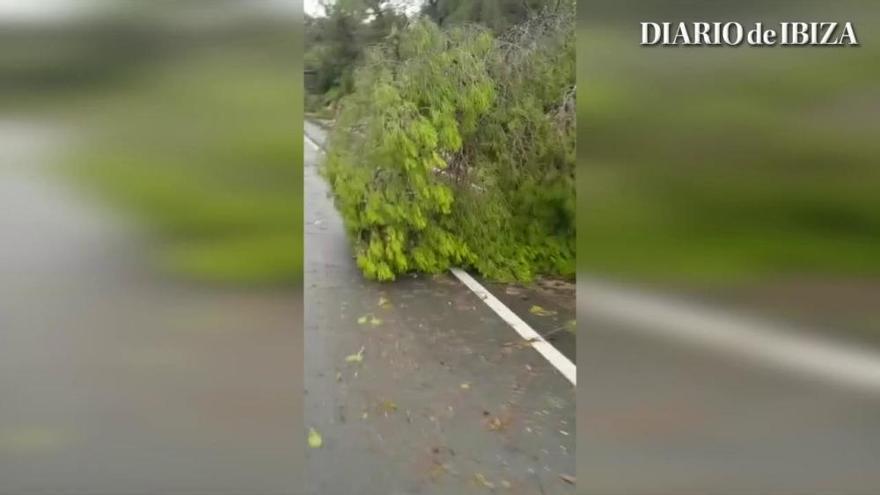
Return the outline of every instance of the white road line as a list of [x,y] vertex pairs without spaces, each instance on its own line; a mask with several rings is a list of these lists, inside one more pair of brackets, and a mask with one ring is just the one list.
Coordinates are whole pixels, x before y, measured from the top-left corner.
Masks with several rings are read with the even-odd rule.
[[499,300],[467,273],[459,268],[452,268],[451,272],[465,285],[472,291],[490,308],[518,333],[524,339],[530,342],[531,346],[543,356],[574,385],[576,385],[576,367],[573,363]]
[[627,329],[710,349],[717,352],[760,362],[801,376],[874,393],[880,392],[880,354],[863,349],[816,337],[796,333],[793,328],[727,313],[607,285],[601,282],[578,281],[578,310],[587,314],[623,324]]
[[306,134],[304,132],[304,137],[307,142],[317,151],[321,153],[323,153],[323,151],[316,141],[315,141],[310,137]]
[[[576,366],[532,328],[490,293],[480,284],[467,273],[457,268],[451,268],[452,273],[481,299],[497,314],[517,332],[522,338],[526,340],[574,385],[576,385]],[[304,133],[305,138],[318,152],[324,152],[311,137]]]

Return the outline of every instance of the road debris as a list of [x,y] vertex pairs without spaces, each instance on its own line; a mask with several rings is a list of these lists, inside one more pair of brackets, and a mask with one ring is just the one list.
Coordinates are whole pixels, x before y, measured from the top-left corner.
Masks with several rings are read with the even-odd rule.
[[482,473],[475,473],[474,478],[479,484],[491,490],[495,490],[495,484],[488,481]]
[[310,428],[308,436],[308,443],[309,447],[314,449],[321,448],[323,444],[323,440],[322,437],[314,428]]
[[380,411],[383,412],[386,417],[390,414],[392,414],[397,411],[398,407],[396,403],[389,399],[385,399],[380,405]]
[[573,476],[568,475],[564,474],[559,474],[560,479],[570,484],[575,485],[576,483],[576,478]]
[[363,354],[365,350],[365,346],[362,346],[359,351],[355,354],[350,355],[345,358],[345,361],[349,363],[361,363],[363,360]]
[[534,305],[530,308],[529,312],[538,316],[553,316],[557,314],[557,311],[548,310],[538,305]]
[[368,323],[373,326],[378,326],[382,324],[382,320],[371,313],[359,317],[357,321],[359,325],[365,325]]

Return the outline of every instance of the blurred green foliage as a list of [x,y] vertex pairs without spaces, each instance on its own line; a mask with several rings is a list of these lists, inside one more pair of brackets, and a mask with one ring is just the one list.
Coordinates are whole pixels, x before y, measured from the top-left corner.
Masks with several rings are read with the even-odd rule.
[[325,171],[356,252],[359,266],[368,277],[387,281],[409,271],[440,272],[454,265],[471,266],[487,277],[500,280],[529,280],[537,274],[572,274],[574,270],[574,136],[574,87],[575,63],[573,14],[546,12],[497,38],[485,29],[474,26],[444,30],[425,19],[391,35],[386,43],[368,52],[365,63],[357,72],[355,91],[342,100],[342,111],[331,139]]
[[171,269],[208,281],[243,283],[293,283],[302,272],[302,142],[297,133],[302,93],[294,86],[298,74],[295,67],[276,65],[277,60],[245,51],[237,53],[226,50],[158,67],[117,93],[108,93],[93,107],[95,130],[91,140],[76,159],[76,173],[112,201],[138,216],[164,238],[162,261]]
[[502,33],[515,25],[523,23],[531,17],[546,9],[558,12],[572,9],[574,4],[573,0],[426,0],[422,7],[421,12],[441,27],[448,27],[465,24],[478,24],[487,28],[498,34]]
[[328,117],[332,116],[331,109],[342,96],[350,93],[354,86],[354,68],[362,59],[366,47],[382,42],[394,29],[404,26],[407,21],[406,16],[392,5],[381,0],[337,0],[324,3],[325,16],[316,17],[305,16],[305,43],[304,66],[307,74],[306,81],[309,92],[306,102],[306,110]]
[[586,27],[578,32],[581,88],[586,96],[579,101],[578,120],[580,267],[591,272],[630,278],[725,284],[753,281],[769,277],[809,275],[880,276],[880,167],[876,166],[880,150],[880,95],[876,83],[880,73],[878,45],[868,43],[857,49],[655,49],[638,47],[638,34],[631,29],[610,23]]
[[[183,277],[202,281],[242,285],[299,284],[302,271],[302,71],[296,57],[301,41],[292,18],[267,19],[265,15],[219,17],[218,3],[209,14],[204,3],[191,2],[189,16],[171,6],[113,14],[70,25],[20,28],[5,32],[0,50],[0,68],[3,72],[4,99],[13,111],[57,117],[70,129],[73,138],[64,173],[125,215],[139,220],[152,234],[155,257],[163,267]],[[39,46],[26,65],[16,52]]]
[[418,14],[444,28],[472,24],[484,27],[496,34],[503,33],[513,26],[522,23],[543,10],[561,11],[574,9],[573,0],[426,0],[416,12],[409,8],[413,2],[380,0],[330,0],[323,3],[324,16],[307,16],[305,22],[305,66],[309,93],[306,99],[306,110],[324,118],[331,118],[335,113],[336,105],[340,98],[354,91],[354,67],[363,61],[367,49],[385,41],[392,33],[403,28],[409,21],[407,14]]

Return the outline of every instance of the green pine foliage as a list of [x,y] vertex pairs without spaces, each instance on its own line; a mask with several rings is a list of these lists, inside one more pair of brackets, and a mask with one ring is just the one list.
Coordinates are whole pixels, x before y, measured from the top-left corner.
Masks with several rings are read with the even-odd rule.
[[388,281],[405,272],[437,273],[455,265],[471,267],[491,279],[528,281],[537,274],[572,275],[575,255],[574,116],[575,55],[572,16],[568,13],[544,13],[496,38],[485,28],[464,25],[445,31],[429,20],[418,20],[400,31],[393,30],[384,43],[369,50],[355,76],[354,92],[342,100],[342,111],[331,139],[324,171],[356,252],[358,264],[368,278]]

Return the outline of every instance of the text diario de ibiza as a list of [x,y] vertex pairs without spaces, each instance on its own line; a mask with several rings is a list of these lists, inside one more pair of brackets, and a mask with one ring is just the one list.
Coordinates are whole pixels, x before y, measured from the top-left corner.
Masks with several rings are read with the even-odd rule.
[[641,46],[740,46],[744,44],[752,46],[859,46],[853,22],[782,22],[772,26],[759,22],[748,27],[736,22],[641,22]]

